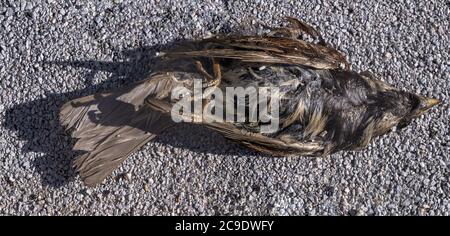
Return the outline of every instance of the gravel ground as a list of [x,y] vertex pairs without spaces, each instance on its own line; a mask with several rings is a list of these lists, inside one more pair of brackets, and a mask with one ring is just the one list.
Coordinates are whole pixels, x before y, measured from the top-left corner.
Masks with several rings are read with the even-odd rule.
[[[70,0],[60,1],[2,0],[0,4],[0,183],[0,215],[79,215],[244,215],[450,215],[450,162],[449,99],[450,83],[449,26],[450,2],[438,0],[346,1],[339,3],[330,0],[254,1],[168,1],[150,0],[80,1]],[[365,151],[337,153],[327,158],[268,158],[229,142],[217,134],[196,126],[185,124],[171,130],[133,155],[99,187],[86,188],[69,165],[74,156],[70,150],[71,141],[58,125],[57,114],[60,106],[67,100],[141,79],[151,67],[152,57],[157,50],[176,40],[198,38],[214,33],[237,31],[246,22],[256,18],[271,24],[278,24],[283,16],[297,16],[318,27],[326,40],[346,54],[354,70],[360,71],[369,69],[397,87],[439,98],[445,103],[400,132],[394,132],[375,141]]]

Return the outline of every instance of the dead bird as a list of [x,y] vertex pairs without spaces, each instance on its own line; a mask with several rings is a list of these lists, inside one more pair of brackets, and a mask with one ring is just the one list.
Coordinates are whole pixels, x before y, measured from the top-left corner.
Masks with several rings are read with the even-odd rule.
[[[223,92],[230,87],[272,87],[280,89],[278,94],[268,98],[278,101],[277,129],[273,132],[266,133],[261,130],[266,121],[249,119],[250,101],[261,94],[245,96],[242,102],[246,110],[243,120],[215,120],[211,122],[194,118],[200,114],[186,112],[192,121],[217,131],[227,138],[250,148],[276,156],[325,156],[341,150],[357,150],[366,147],[373,138],[385,134],[395,127],[402,128],[440,102],[439,100],[396,89],[367,72],[358,73],[350,70],[345,57],[327,44],[317,30],[296,18],[287,18],[289,26],[271,29],[268,34],[249,36],[218,36],[193,42],[190,46],[161,53],[161,58],[177,66],[164,68],[144,80],[125,88],[75,99],[64,104],[60,112],[60,123],[72,132],[72,137],[78,140],[72,149],[86,152],[74,160],[74,165],[87,186],[91,186],[100,183],[132,153],[148,142],[153,140],[166,129],[176,124],[171,117],[174,107],[183,97],[190,102],[200,101],[203,109],[209,98],[196,99],[193,93],[196,80],[201,80],[201,92],[213,89]],[[233,106],[225,106],[224,114],[237,112],[237,101],[233,100]],[[317,42],[303,41],[298,36],[302,33],[312,36]],[[172,96],[175,88],[186,88],[186,92],[178,97]]]

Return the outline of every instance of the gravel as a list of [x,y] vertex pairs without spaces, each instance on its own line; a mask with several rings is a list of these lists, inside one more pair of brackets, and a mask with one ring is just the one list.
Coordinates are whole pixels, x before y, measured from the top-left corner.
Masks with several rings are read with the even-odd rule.
[[[448,1],[434,0],[350,1],[307,0],[261,1],[193,1],[134,0],[112,1],[5,0],[0,3],[0,184],[0,215],[273,215],[450,215],[450,193],[449,170],[450,165],[449,96],[450,86],[449,25],[450,5]],[[76,154],[70,151],[72,142],[58,125],[57,115],[59,107],[69,99],[116,87],[141,79],[151,68],[155,52],[177,40],[199,38],[216,33],[239,32],[243,25],[256,19],[274,25],[282,22],[282,16],[295,16],[303,19],[320,29],[326,40],[346,54],[355,71],[370,70],[397,87],[442,99],[444,103],[405,129],[375,140],[366,150],[357,152],[341,152],[326,158],[277,158],[265,157],[227,141],[219,135],[197,126],[185,124],[172,129],[133,155],[101,185],[93,188],[85,187],[69,164]]]

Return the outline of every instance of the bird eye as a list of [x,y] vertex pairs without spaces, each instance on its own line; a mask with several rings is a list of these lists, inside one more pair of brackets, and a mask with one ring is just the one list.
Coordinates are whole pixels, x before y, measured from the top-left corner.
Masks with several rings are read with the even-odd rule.
[[410,93],[409,92],[410,109],[411,107],[410,111],[412,112],[416,111],[419,107],[421,102],[419,97],[417,95]]
[[396,128],[400,130],[401,129],[405,128],[407,126],[411,123],[411,119],[407,118],[403,118],[398,124],[396,127]]

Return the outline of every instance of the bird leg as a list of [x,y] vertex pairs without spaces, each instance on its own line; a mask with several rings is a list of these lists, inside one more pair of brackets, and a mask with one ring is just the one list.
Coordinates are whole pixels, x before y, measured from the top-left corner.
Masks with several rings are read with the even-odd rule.
[[221,70],[219,62],[220,61],[216,58],[212,58],[213,66],[214,80],[212,81],[213,83],[212,87],[213,86],[217,86],[221,83],[222,77]]
[[[202,88],[204,89],[212,87],[216,87],[221,84],[222,79],[222,75],[220,66],[219,61],[218,59],[213,57],[212,60],[211,58],[212,62],[214,76],[211,76],[204,68],[201,62],[197,60],[194,63],[197,69],[207,80],[207,82],[202,83]],[[203,97],[207,97],[211,94],[207,94]],[[210,99],[210,98],[205,100],[207,103]]]
[[212,58],[213,70],[214,76],[211,76],[204,68],[201,62],[196,60],[194,63],[196,67],[196,68],[207,80],[207,82],[203,83],[202,86],[204,88],[215,86],[218,86],[221,82],[222,77],[221,72],[221,70],[219,62],[217,58]]
[[196,61],[195,59],[194,64],[198,72],[200,72],[201,75],[205,77],[208,81],[212,81],[213,79],[213,78],[204,68],[201,62],[197,60]]
[[[211,76],[204,68],[201,62],[197,60],[194,63],[197,69],[207,80],[207,82],[202,83],[202,88],[205,89],[211,88],[213,87],[217,87],[221,82],[222,77],[220,65],[218,59],[213,57],[211,60],[212,60],[212,64],[214,76]],[[213,91],[214,90],[207,90],[205,91],[210,91],[202,95],[202,112],[205,107],[211,101],[212,97],[210,96]]]

